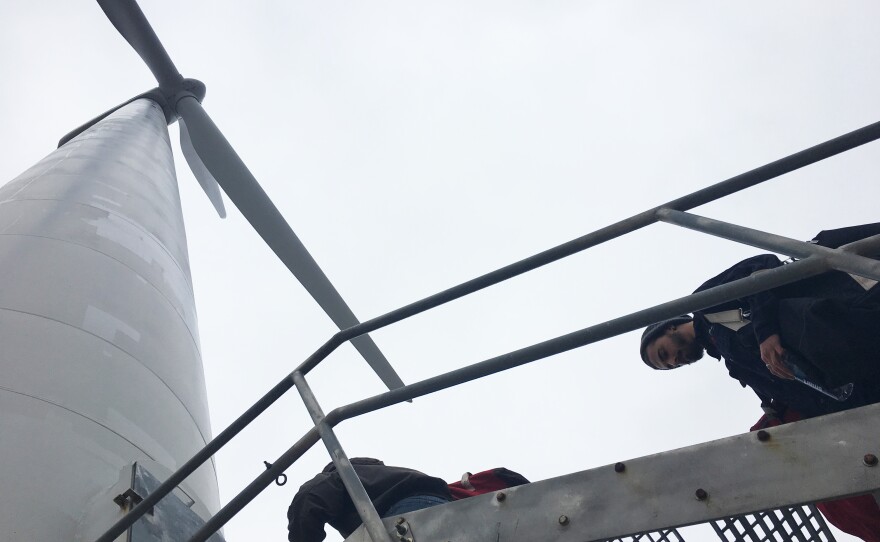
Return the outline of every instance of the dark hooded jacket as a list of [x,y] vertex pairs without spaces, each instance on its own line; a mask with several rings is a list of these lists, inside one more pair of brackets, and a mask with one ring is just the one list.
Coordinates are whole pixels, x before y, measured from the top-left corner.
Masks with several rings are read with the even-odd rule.
[[[693,314],[697,339],[711,357],[723,358],[731,376],[755,391],[766,407],[773,401],[776,408],[789,406],[810,417],[848,409],[880,401],[880,372],[875,369],[880,358],[880,286],[866,291],[846,273],[834,271],[712,307]],[[800,355],[809,366],[808,370],[830,388],[850,381],[855,384],[853,394],[847,401],[839,402],[825,396],[798,382],[776,378],[766,368],[760,356],[760,343],[774,334],[779,334],[784,347]],[[765,254],[742,261],[700,286],[696,291],[701,291],[783,265],[776,256]],[[880,232],[880,223],[819,233],[817,242],[833,248]],[[738,308],[751,323],[736,331],[708,321],[705,315]]]
[[[290,542],[321,542],[326,536],[324,525],[329,524],[347,538],[362,522],[332,462],[319,474],[301,486],[288,510],[288,538]],[[387,466],[380,460],[369,458],[354,458],[350,461],[380,516],[398,501],[413,495],[429,495],[452,500],[446,481],[411,469]]]

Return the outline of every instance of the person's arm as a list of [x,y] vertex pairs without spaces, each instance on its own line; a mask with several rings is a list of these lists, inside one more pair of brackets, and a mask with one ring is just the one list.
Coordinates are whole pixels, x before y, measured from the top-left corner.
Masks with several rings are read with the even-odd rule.
[[329,523],[342,513],[348,498],[344,488],[337,477],[322,475],[304,484],[295,496],[288,510],[288,542],[321,542],[326,538],[325,524]]
[[[771,373],[780,378],[789,379],[794,378],[784,363],[785,351],[781,344],[779,333],[778,310],[778,299],[772,289],[744,297],[739,301],[748,305],[750,312],[748,317],[752,324],[752,329],[759,345],[762,358]],[[744,278],[758,272],[780,267],[782,264],[776,256],[769,254],[762,254],[742,261],[702,285],[698,291]]]
[[[753,331],[759,344],[761,358],[770,373],[779,378],[790,380],[795,378],[785,362],[785,351],[779,334],[780,328],[778,317],[778,299],[773,290],[769,290],[745,297],[750,307]],[[750,274],[778,267],[782,265],[777,257],[769,254],[758,256],[745,261],[750,263],[746,268],[753,269]]]
[[288,521],[288,542],[321,542],[326,538],[325,525],[327,521],[326,507],[314,495],[297,493],[287,513]]

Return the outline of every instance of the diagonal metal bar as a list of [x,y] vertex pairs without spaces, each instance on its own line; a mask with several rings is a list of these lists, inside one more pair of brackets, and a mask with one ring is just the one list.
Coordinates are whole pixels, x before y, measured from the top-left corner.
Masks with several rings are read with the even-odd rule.
[[[365,334],[506,280],[642,228],[658,221],[657,213],[662,209],[685,211],[710,202],[875,140],[880,139],[880,121],[767,164],[643,212],[626,219],[458,285],[342,331],[338,335],[340,342]],[[296,369],[305,375],[324,358],[314,354]]]
[[867,250],[873,248],[876,241],[880,240],[880,236],[875,236],[859,241],[859,245],[847,245],[847,250],[829,248],[730,223],[670,209],[660,209],[656,214],[661,221],[752,246],[781,253],[800,258],[819,256],[828,261],[830,267],[880,281],[880,262],[857,254],[858,249]]
[[862,255],[873,256],[880,254],[880,235],[877,235],[869,237],[838,247],[840,251],[854,253]]
[[715,305],[719,303],[776,287],[803,278],[821,273],[828,270],[827,262],[819,257],[812,257],[712,288],[620,317],[483,361],[334,409],[326,416],[325,421],[333,427],[344,420],[369,412],[470,381],[641,328],[655,322]]
[[806,506],[792,508],[791,512],[797,519],[800,523],[801,529],[808,534],[809,540],[813,540],[821,542],[823,540],[822,535],[813,523],[812,520],[818,514],[818,510],[812,505],[804,505]]
[[221,528],[245,506],[249,503],[261,492],[275,481],[279,476],[316,443],[320,439],[317,428],[313,427],[307,432],[290,448],[275,461],[272,466],[264,471],[206,523],[190,538],[188,542],[203,542]]
[[[810,511],[810,525],[813,526],[813,520],[818,525],[817,534],[817,540],[824,542],[837,542],[830,530],[824,518],[816,506],[811,504],[808,507]],[[820,534],[824,535],[824,539]]]
[[298,372],[293,372],[293,379],[297,389],[328,451],[359,516],[366,528],[373,542],[393,542],[386,530],[378,513],[338,439],[330,426],[325,423],[324,414],[304,376]]
[[154,491],[106,531],[96,542],[112,542],[146,513],[153,508],[155,504],[169,493],[250,423],[294,385],[292,379],[288,376],[274,387],[243,414],[169,477]]
[[783,507],[776,511],[769,512],[769,514],[776,515],[777,511],[782,517],[784,522],[787,522],[792,531],[788,535],[797,542],[811,542],[811,539],[807,538],[801,530],[797,520],[792,513],[792,509],[789,507]]
[[801,507],[783,507],[779,511],[789,524],[793,531],[798,531],[800,536],[804,539],[804,542],[812,542],[814,539],[807,526],[807,521],[805,521],[805,514],[802,512]]

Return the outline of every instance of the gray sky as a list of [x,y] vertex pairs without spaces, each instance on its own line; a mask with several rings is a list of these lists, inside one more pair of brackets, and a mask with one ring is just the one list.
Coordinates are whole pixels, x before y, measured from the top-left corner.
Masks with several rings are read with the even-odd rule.
[[[205,107],[362,321],[684,194],[880,119],[879,4],[871,1],[609,2],[341,2],[143,1],[141,5],[182,74],[207,83]],[[761,413],[754,394],[739,387],[713,359],[674,373],[652,373],[638,360],[636,332],[339,425],[338,434],[350,456],[369,455],[454,480],[464,473],[503,465],[537,480],[747,431]],[[668,226],[656,225],[374,334],[375,341],[409,383],[689,293],[707,278],[757,250]],[[334,326],[230,204],[228,219],[221,222],[193,179],[175,142],[214,432],[218,432],[332,335]],[[156,85],[148,70],[91,0],[36,2],[0,2],[1,147],[0,179],[10,180],[51,151],[62,135],[97,114]],[[877,221],[879,149],[875,143],[701,208],[696,213],[804,240],[822,229]],[[226,502],[309,428],[308,415],[293,392],[217,456],[222,502]],[[284,540],[285,510],[297,487],[328,461],[326,450],[317,446],[288,471],[289,485],[270,488],[226,527],[227,540]],[[342,347],[309,377],[325,411],[383,390],[351,346]]]

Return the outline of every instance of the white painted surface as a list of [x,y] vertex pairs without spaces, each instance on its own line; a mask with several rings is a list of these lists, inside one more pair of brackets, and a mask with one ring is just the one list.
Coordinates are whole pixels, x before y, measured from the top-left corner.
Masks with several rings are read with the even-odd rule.
[[[191,457],[211,436],[184,229],[167,131],[161,110],[146,100],[132,104],[60,149],[0,189],[0,369],[0,438],[4,457],[0,465],[0,535],[2,541],[72,540],[102,523],[106,529],[120,509],[112,501],[121,475],[133,461],[144,461],[161,478]],[[214,465],[208,462],[183,487],[199,503],[194,509],[216,511],[219,506]]]

